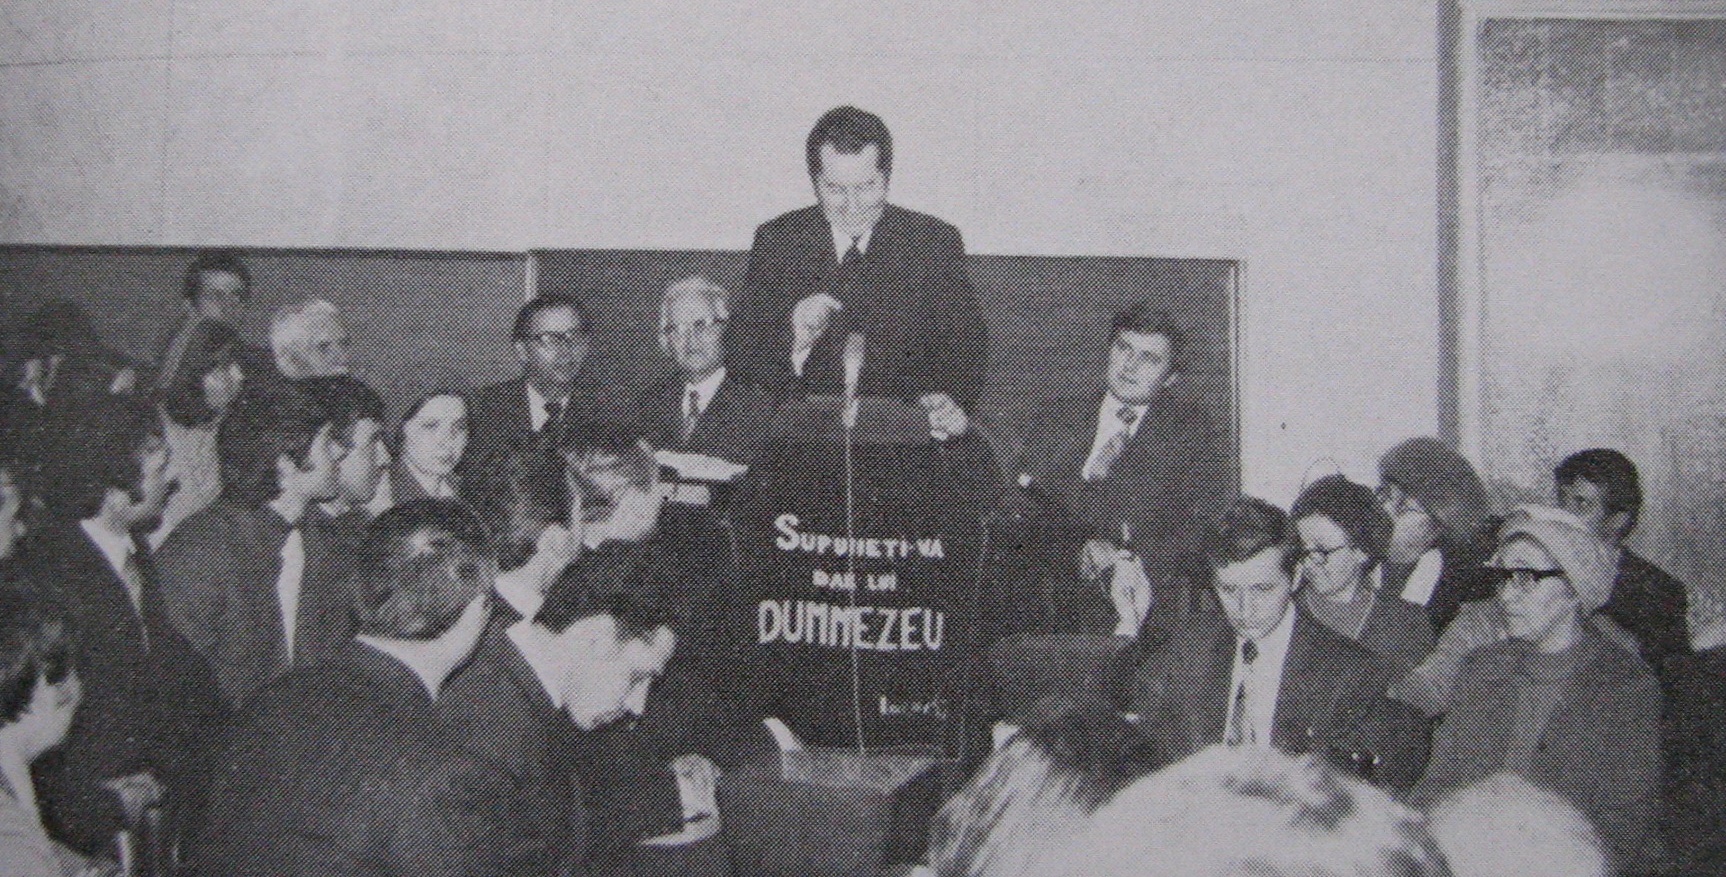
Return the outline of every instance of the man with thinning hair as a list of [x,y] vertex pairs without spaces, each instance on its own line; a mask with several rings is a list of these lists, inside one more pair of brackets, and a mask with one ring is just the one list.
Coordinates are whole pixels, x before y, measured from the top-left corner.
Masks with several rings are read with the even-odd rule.
[[328,300],[313,299],[286,306],[276,312],[270,325],[270,342],[278,373],[287,380],[330,377],[348,374],[350,369],[351,343],[337,307]]

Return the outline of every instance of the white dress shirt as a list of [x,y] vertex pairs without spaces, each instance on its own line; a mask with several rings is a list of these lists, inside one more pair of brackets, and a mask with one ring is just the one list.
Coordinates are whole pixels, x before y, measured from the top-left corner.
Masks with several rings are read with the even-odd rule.
[[[720,386],[727,376],[727,369],[722,366],[710,375],[695,383],[686,382],[679,405],[687,406],[692,392],[696,402],[693,414],[697,420],[711,404]],[[689,413],[686,408],[682,413],[688,415]]]
[[1259,651],[1250,666],[1242,658],[1243,639],[1236,637],[1230,684],[1226,692],[1228,708],[1224,739],[1232,739],[1234,712],[1233,705],[1238,692],[1244,684],[1246,693],[1244,715],[1246,727],[1240,737],[1245,742],[1265,746],[1270,746],[1282,676],[1297,610],[1291,601],[1282,619],[1271,631],[1254,641]]
[[[845,253],[850,249],[854,237],[834,228],[831,233],[834,244],[835,262],[842,260]],[[866,254],[872,237],[873,225],[869,229],[855,239],[857,248],[860,254]]]
[[[542,395],[532,383],[526,383],[526,392],[529,403],[530,424],[533,431],[538,432],[542,430],[547,422],[552,417],[548,407],[551,401]],[[568,397],[559,400],[565,409],[567,416]]]
[[290,532],[280,551],[281,566],[276,583],[276,593],[283,626],[283,644],[288,662],[292,663],[295,651],[295,638],[297,631],[297,617],[306,562],[305,548],[302,530],[297,525]]
[[[1095,437],[1081,472],[1083,476],[1088,475],[1096,464],[1101,451],[1117,433],[1124,432],[1129,440],[1143,424],[1149,403],[1127,404],[1106,392],[1099,407]],[[1128,424],[1119,417],[1119,412],[1125,406],[1135,414],[1132,423]]]
[[136,545],[129,534],[118,533],[92,519],[81,520],[79,525],[103,555],[121,582],[133,607],[139,618],[143,618],[142,601],[142,591],[143,583],[140,572],[135,562]]

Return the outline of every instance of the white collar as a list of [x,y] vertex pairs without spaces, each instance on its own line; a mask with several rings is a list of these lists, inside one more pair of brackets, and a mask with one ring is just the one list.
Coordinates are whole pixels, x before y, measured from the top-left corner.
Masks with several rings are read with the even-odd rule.
[[[853,237],[829,226],[834,244],[835,261],[841,260],[852,244]],[[860,253],[867,254],[875,225],[873,225],[855,240]]]
[[499,573],[494,580],[494,591],[513,609],[524,619],[532,619],[538,612],[544,601],[544,595],[534,587],[534,577],[530,568],[531,560],[529,564],[515,570]]
[[720,385],[725,379],[727,375],[727,368],[722,366],[711,374],[697,382],[685,382],[683,395],[686,399],[692,389],[696,393],[699,403],[698,411],[705,411],[716,395]]
[[128,558],[136,554],[136,545],[130,534],[117,532],[102,523],[96,518],[80,520],[80,526],[105,557],[115,570],[122,570]]
[[[1292,632],[1298,611],[1296,602],[1291,599],[1283,617],[1273,629],[1254,641],[1258,649],[1258,653],[1254,663],[1255,667],[1267,666],[1280,667],[1285,659],[1292,639]],[[1236,635],[1236,654],[1238,659],[1242,638]]]
[[[550,418],[549,403],[553,401],[544,396],[531,381],[524,381],[530,412],[530,419],[535,431],[543,427],[545,421]],[[569,396],[565,396],[557,400],[567,408]]]
[[564,682],[568,674],[568,667],[573,661],[566,648],[560,648],[553,633],[528,618],[524,618],[506,629],[506,634],[512,641],[539,681],[553,705],[561,711],[565,705]]
[[1119,424],[1121,421],[1117,412],[1124,407],[1134,411],[1135,418],[1129,428],[1135,432],[1143,420],[1150,403],[1128,403],[1118,399],[1112,393],[1106,391],[1099,406],[1099,424]]

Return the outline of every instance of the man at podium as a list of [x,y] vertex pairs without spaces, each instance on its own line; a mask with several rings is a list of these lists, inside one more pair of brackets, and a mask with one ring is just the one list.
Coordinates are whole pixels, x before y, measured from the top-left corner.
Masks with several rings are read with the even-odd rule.
[[807,137],[806,160],[818,204],[784,214],[758,228],[748,263],[744,292],[732,329],[737,370],[746,379],[793,393],[832,397],[842,390],[846,342],[853,333],[866,337],[869,353],[856,391],[866,397],[886,397],[919,405],[937,439],[964,433],[966,413],[980,391],[987,354],[987,335],[978,300],[965,269],[963,240],[957,229],[939,219],[886,203],[894,153],[890,134],[879,116],[847,105],[825,113]]

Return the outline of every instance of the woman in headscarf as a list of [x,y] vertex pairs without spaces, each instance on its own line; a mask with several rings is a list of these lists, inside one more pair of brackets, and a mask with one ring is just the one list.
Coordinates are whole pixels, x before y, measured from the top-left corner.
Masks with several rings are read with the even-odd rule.
[[1565,797],[1589,818],[1613,854],[1618,870],[1644,864],[1658,795],[1660,694],[1657,682],[1639,656],[1603,634],[1586,620],[1608,600],[1616,567],[1616,552],[1597,536],[1557,509],[1523,508],[1512,514],[1500,529],[1498,549],[1486,566],[1499,581],[1508,639],[1478,648],[1463,659],[1448,713],[1435,734],[1433,754],[1425,775],[1412,793],[1417,804],[1434,801],[1449,792],[1504,770]]

